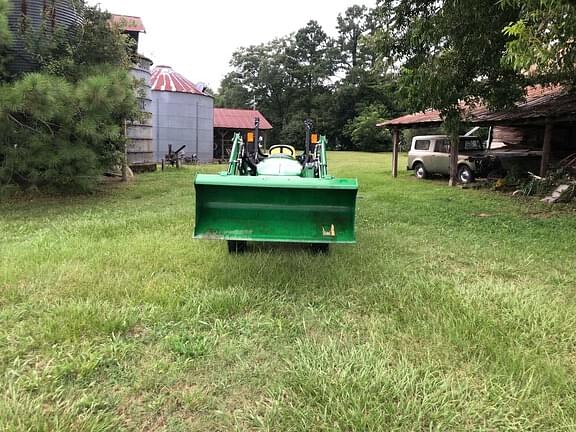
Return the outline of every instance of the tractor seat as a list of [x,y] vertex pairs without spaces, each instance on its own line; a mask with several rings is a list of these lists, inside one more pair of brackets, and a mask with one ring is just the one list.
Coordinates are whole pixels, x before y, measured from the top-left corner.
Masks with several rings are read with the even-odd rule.
[[277,145],[270,147],[269,152],[270,157],[285,157],[294,158],[296,155],[296,151],[294,147],[286,145]]

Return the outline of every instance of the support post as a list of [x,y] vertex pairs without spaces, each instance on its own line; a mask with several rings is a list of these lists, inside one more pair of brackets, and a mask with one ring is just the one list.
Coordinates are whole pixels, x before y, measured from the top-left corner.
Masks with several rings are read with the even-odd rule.
[[394,178],[398,178],[398,171],[399,149],[399,129],[395,128],[392,130],[393,146],[393,159],[392,174]]
[[548,121],[546,123],[544,137],[544,142],[543,146],[540,173],[540,177],[546,177],[550,161],[550,156],[551,152],[552,142],[553,124]]
[[127,122],[125,119],[124,124],[124,144],[122,160],[121,169],[121,174],[122,182],[127,182],[128,180],[128,143],[127,126]]

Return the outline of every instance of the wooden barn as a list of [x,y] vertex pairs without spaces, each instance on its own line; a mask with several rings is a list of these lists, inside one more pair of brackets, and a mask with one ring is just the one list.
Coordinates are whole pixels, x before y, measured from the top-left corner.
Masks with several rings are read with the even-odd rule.
[[231,150],[234,133],[239,132],[245,136],[247,132],[254,130],[255,123],[255,119],[259,118],[261,135],[263,139],[263,146],[267,147],[269,135],[273,127],[266,118],[257,110],[241,109],[215,108],[214,111],[214,160],[227,160]]

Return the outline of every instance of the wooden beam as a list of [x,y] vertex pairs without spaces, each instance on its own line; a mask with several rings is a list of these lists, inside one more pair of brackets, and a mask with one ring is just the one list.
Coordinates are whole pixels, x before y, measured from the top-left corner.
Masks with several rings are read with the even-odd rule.
[[398,170],[399,148],[399,129],[395,128],[392,130],[393,144],[393,157],[392,174],[394,178],[398,178]]
[[544,140],[542,154],[541,166],[540,171],[540,177],[546,177],[549,167],[552,144],[553,125],[551,122],[547,122],[545,127]]

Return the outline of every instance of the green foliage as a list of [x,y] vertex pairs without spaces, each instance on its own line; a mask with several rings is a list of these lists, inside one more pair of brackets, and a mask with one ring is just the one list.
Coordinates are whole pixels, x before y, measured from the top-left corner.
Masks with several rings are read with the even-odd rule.
[[520,8],[520,15],[518,19],[505,27],[504,32],[511,39],[506,46],[505,61],[520,71],[529,71],[536,82],[541,83],[559,83],[576,84],[576,3],[565,0],[506,0],[502,3]]
[[127,69],[132,55],[131,46],[117,29],[110,28],[108,21],[111,15],[101,12],[96,8],[84,7],[82,29],[67,31],[58,28],[52,35],[41,24],[40,28],[25,35],[28,49],[39,66],[39,72],[25,75],[14,81],[0,86],[0,187],[12,190],[14,185],[26,190],[48,189],[60,192],[82,192],[92,190],[101,174],[120,163],[125,147],[124,122],[138,117],[136,96],[137,84],[130,76]]
[[110,25],[111,15],[107,12],[102,12],[99,8],[83,5],[81,9],[83,18],[82,24],[73,30],[57,29],[50,37],[46,37],[47,30],[42,27],[37,31],[29,31],[26,35],[27,48],[40,66],[46,72],[75,80],[95,72],[100,72],[103,64],[107,67],[113,66],[125,69],[129,68],[133,62],[133,41],[121,32],[119,28]]
[[118,70],[107,74],[93,75],[72,83],[63,78],[41,73],[29,74],[12,84],[0,87],[0,184],[16,184],[24,189],[35,188],[48,188],[63,192],[84,191],[90,190],[104,171],[120,161],[124,144],[122,120],[135,116],[135,96],[132,86],[132,79],[126,71]]
[[502,62],[502,54],[509,39],[501,30],[518,16],[517,8],[501,5],[495,0],[474,0],[433,2],[400,0],[395,10],[398,35],[393,49],[398,59],[405,59],[401,76],[402,95],[408,110],[414,112],[432,108],[440,110],[445,115],[458,109],[461,101],[472,104],[481,100],[495,107],[503,107],[518,99],[522,94],[524,80],[514,69]]
[[392,148],[392,137],[388,131],[374,126],[382,121],[386,116],[386,109],[380,105],[371,105],[366,107],[352,120],[346,126],[344,132],[351,140],[353,149],[361,151],[390,151]]
[[8,25],[8,12],[9,4],[7,0],[0,0],[0,83],[5,72],[6,62],[8,58],[7,53],[7,49],[11,41],[11,37]]
[[[382,143],[379,139],[365,143],[352,143],[349,133],[345,133],[344,128],[368,106],[381,105],[388,116],[392,116],[399,112],[393,94],[395,79],[383,64],[375,46],[366,35],[372,33],[384,23],[385,19],[363,6],[352,6],[338,17],[339,36],[337,40],[330,38],[316,21],[311,21],[303,28],[292,35],[259,45],[240,49],[234,53],[231,64],[234,70],[228,74],[222,82],[216,101],[217,106],[234,107],[249,107],[254,103],[274,125],[272,142],[299,146],[304,140],[303,122],[307,117],[312,119],[317,130],[329,136],[329,145],[343,149],[359,149],[382,148]],[[376,129],[372,138],[382,136]]]

